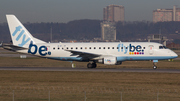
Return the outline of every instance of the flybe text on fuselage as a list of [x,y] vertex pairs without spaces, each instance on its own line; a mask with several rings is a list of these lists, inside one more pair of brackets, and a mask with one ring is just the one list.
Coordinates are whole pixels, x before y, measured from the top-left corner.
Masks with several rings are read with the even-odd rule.
[[[31,43],[29,45],[28,53],[35,55],[38,52],[41,56],[51,55],[51,52],[50,51],[48,51],[48,48],[46,46],[40,46],[39,47],[37,45],[33,44],[32,40]],[[32,49],[32,48],[34,48]],[[33,49],[34,49],[34,50]],[[48,51],[48,52],[47,51]]]
[[[12,35],[14,38],[16,34],[20,31],[21,31],[18,35],[16,38],[16,41],[19,41],[21,37],[23,37],[20,44],[17,45],[21,47],[23,47],[29,40],[30,42],[30,38],[28,38],[30,37],[26,38],[26,34],[23,33],[25,32],[22,28],[22,26],[18,26],[18,28],[17,26],[15,30],[12,34]],[[22,29],[23,30],[21,30],[21,29]]]
[[[144,48],[143,50],[141,45],[139,45],[135,46],[131,44],[130,44],[127,46],[126,47],[123,43],[119,43],[117,47],[118,47],[118,52],[123,52],[124,54],[128,54],[128,52],[129,52],[130,55],[144,55]],[[128,50],[129,50],[129,51],[128,51]]]

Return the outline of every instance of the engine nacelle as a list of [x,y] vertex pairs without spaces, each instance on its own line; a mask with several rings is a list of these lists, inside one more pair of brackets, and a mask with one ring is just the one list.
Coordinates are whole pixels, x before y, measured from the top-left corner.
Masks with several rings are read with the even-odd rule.
[[104,57],[103,61],[104,59],[104,64],[109,65],[115,65],[117,62],[117,58],[115,57]]
[[121,65],[122,63],[122,61],[117,61],[117,58],[115,57],[105,57],[102,59],[98,60],[98,62],[103,64],[110,65]]

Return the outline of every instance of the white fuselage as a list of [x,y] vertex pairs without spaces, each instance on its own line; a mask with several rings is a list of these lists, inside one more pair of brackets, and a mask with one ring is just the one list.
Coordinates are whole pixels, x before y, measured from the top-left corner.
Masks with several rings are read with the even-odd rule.
[[[31,45],[31,48],[30,45],[25,47],[29,48],[29,50],[22,50],[17,52],[29,53],[28,52],[31,54],[48,58],[63,60],[71,61],[75,60],[80,61],[82,61],[82,58],[77,55],[72,55],[72,53],[67,50],[79,51],[78,52],[95,54],[101,55],[99,57],[91,58],[89,59],[92,60],[96,60],[101,59],[105,57],[117,57],[117,61],[139,60],[160,60],[176,58],[177,56],[178,55],[169,49],[164,48],[160,48],[161,46],[163,47],[163,45],[158,43],[150,42],[113,42],[109,43],[105,42],[98,42],[96,43],[53,43],[35,44]],[[44,48],[47,47],[47,50]]]

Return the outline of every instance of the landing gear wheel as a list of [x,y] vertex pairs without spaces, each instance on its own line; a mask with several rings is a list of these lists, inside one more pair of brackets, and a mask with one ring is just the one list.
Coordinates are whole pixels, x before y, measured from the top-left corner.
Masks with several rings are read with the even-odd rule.
[[157,69],[157,65],[156,67],[157,62],[154,62],[153,65],[154,65],[153,68],[155,71]]
[[157,68],[157,66],[154,65],[153,68],[155,71]]
[[87,66],[87,68],[93,68],[93,65],[90,63],[88,63]]
[[97,65],[96,63],[92,63],[94,69],[95,67],[96,69]]
[[95,63],[88,63],[87,66],[87,68],[96,68],[97,66],[97,64]]

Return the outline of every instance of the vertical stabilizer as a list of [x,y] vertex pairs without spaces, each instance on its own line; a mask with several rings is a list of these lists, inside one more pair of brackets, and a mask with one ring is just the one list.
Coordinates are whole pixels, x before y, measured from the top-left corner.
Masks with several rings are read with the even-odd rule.
[[40,40],[33,37],[29,32],[22,24],[14,15],[6,15],[7,20],[11,36],[11,37],[13,44],[14,45],[18,46],[23,47],[30,44],[31,40],[34,44],[37,43],[45,43],[45,42]]

